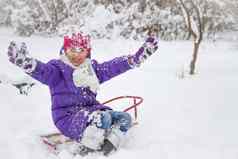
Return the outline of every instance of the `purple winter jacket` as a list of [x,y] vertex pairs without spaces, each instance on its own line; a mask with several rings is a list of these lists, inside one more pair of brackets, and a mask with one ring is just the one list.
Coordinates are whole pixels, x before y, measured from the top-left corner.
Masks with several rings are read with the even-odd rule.
[[[86,87],[76,87],[73,81],[72,76],[74,69],[70,66],[60,60],[52,60],[45,64],[37,60],[37,65],[34,71],[29,75],[44,84],[48,85],[50,90],[52,105],[52,115],[54,123],[61,133],[70,138],[78,141],[81,139],[83,132],[88,125],[89,114],[96,110],[110,109],[110,108],[99,103],[96,99],[96,94]],[[117,57],[112,60],[99,64],[96,60],[92,60],[92,65],[100,84],[120,74],[125,72],[131,68],[128,62],[128,57]]]

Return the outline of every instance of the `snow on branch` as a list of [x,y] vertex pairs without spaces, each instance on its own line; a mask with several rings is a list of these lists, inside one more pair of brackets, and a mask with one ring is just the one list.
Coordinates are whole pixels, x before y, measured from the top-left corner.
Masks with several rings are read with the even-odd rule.
[[183,14],[185,18],[185,22],[188,30],[190,32],[194,39],[196,43],[200,43],[200,42],[202,39],[202,25],[201,8],[200,10],[199,5],[194,3],[194,1],[190,0],[186,1],[186,2],[183,0],[178,0],[181,6]]

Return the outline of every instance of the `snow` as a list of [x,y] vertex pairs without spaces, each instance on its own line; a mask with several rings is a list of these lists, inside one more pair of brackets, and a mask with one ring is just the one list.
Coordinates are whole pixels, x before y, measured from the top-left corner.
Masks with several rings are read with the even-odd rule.
[[[150,59],[143,64],[141,68],[130,71],[102,85],[98,94],[98,100],[103,101],[116,96],[127,95],[134,95],[144,97],[144,102],[139,109],[139,124],[130,133],[131,138],[125,146],[108,158],[116,159],[135,158],[140,159],[149,158],[172,159],[223,159],[227,158],[232,159],[238,158],[238,130],[237,126],[238,120],[237,114],[238,110],[237,105],[237,94],[238,86],[236,83],[238,79],[237,47],[236,43],[227,41],[207,42],[202,43],[197,65],[197,74],[192,77],[187,75],[188,68],[191,58],[192,46],[192,42],[186,41],[167,42],[161,41],[159,45],[159,51]],[[0,146],[0,154],[1,158],[15,159],[17,158],[26,159],[55,159],[56,157],[46,152],[39,140],[39,135],[57,131],[52,121],[51,116],[50,99],[49,92],[47,87],[38,83],[34,86],[28,96],[20,95],[17,89],[8,84],[0,84],[0,102],[1,108],[0,123],[1,127]],[[41,61],[46,62],[50,59],[59,57],[58,53],[62,42],[62,38],[45,38],[34,36],[30,38],[22,38],[14,36],[9,30],[0,30],[0,47],[2,48],[0,52],[0,73],[1,77],[8,77],[12,80],[20,80],[26,76],[17,68],[7,61],[6,50],[10,41],[14,40],[18,42],[25,41],[28,45],[30,51],[33,56]],[[103,39],[101,40],[93,40],[93,57],[99,61],[105,61],[117,56],[125,55],[134,53],[141,44],[141,41],[135,41],[122,39],[108,40]],[[62,152],[58,158],[68,159],[74,158],[66,152]],[[106,157],[96,155],[88,155],[85,159],[101,159]],[[180,78],[182,74],[185,74],[185,78]],[[81,159],[79,155],[73,159]],[[126,100],[122,104],[128,104]],[[122,106],[116,109],[123,109]]]

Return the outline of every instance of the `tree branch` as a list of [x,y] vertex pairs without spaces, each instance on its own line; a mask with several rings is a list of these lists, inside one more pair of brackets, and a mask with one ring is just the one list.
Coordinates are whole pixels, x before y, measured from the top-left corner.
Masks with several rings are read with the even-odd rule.
[[191,17],[189,11],[189,10],[186,6],[183,0],[179,0],[180,3],[182,7],[182,9],[184,13],[186,21],[186,25],[188,29],[188,30],[192,35],[196,40],[197,35],[193,29],[191,24],[192,20],[191,22]]
[[195,11],[198,23],[196,27],[197,27],[198,33],[197,37],[195,38],[197,38],[196,41],[198,43],[200,43],[202,39],[202,21],[201,17],[202,19],[200,12],[201,14],[201,12],[198,7],[199,6],[196,6],[194,2],[192,0],[190,1]]

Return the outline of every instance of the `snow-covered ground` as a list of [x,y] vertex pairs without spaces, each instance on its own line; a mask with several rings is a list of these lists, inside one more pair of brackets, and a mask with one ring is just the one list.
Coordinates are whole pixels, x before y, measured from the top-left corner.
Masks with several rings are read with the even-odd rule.
[[[192,47],[191,42],[185,41],[179,42],[160,42],[159,51],[140,68],[128,72],[102,85],[98,95],[98,100],[103,101],[116,96],[127,95],[134,95],[143,97],[144,101],[139,110],[139,124],[133,131],[133,137],[126,146],[108,158],[117,159],[133,158],[142,159],[146,158],[161,159],[238,159],[238,116],[237,97],[238,87],[237,83],[238,79],[238,68],[237,55],[238,45],[234,42],[220,41],[215,43],[205,42],[201,47],[197,65],[197,74],[191,78],[185,74],[185,78],[181,78],[184,71],[186,74],[191,55]],[[37,85],[33,86],[28,96],[20,95],[17,89],[8,84],[0,84],[0,105],[1,109],[0,118],[0,154],[1,158],[15,159],[48,159],[55,158],[47,153],[39,142],[38,135],[56,131],[51,118],[50,98],[47,86],[37,83]],[[58,52],[62,42],[62,38],[44,38],[40,37],[22,38],[17,37],[5,30],[0,33],[0,76],[3,78],[7,77],[13,80],[20,80],[27,77],[20,70],[8,62],[6,54],[6,50],[10,41],[13,40],[26,42],[32,55],[41,61],[46,62],[52,58],[58,58]],[[99,61],[103,61],[108,60],[114,57],[134,53],[141,43],[133,41],[121,39],[113,40],[94,40],[92,44],[93,46],[93,57]],[[97,159],[106,158],[101,156],[88,156],[84,158]],[[64,159],[71,159],[71,157],[63,156]],[[82,158],[78,156],[74,159]]]

